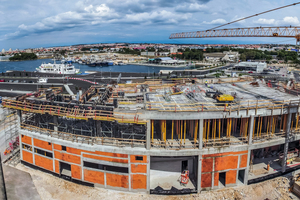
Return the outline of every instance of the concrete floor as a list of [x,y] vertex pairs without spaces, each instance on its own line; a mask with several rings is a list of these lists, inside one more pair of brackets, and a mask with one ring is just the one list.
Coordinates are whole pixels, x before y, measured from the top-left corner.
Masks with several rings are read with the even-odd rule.
[[166,190],[170,190],[172,186],[178,189],[195,189],[195,187],[191,181],[189,180],[188,184],[186,186],[180,185],[180,182],[178,181],[181,174],[182,173],[176,172],[170,172],[155,170],[150,170],[150,189],[154,189],[158,186]]
[[[8,200],[39,200],[41,199],[37,191],[33,182],[30,174],[26,172],[21,171],[17,169],[1,163],[3,167],[4,178],[7,197]],[[2,161],[3,162],[9,155],[6,156],[2,153],[4,152],[6,148],[5,137],[5,130],[3,130],[3,124],[4,123],[0,124],[0,154]],[[1,197],[5,196],[4,195],[1,189],[0,191],[0,199],[5,199]],[[3,187],[3,184],[0,180],[0,189],[4,188]],[[0,110],[2,110],[1,107]]]
[[7,196],[7,199],[12,200],[39,200],[41,199],[38,193],[34,184],[33,183],[31,175],[28,173],[6,165],[3,165],[4,176],[5,180]]
[[[249,180],[252,179],[275,173],[279,171],[281,171],[282,167],[279,162],[279,159],[275,157],[271,157],[267,158],[255,159],[254,162],[252,170],[250,166],[249,179]],[[293,164],[291,164],[287,165],[287,168],[296,167],[294,166],[300,165],[300,162],[293,161]],[[270,163],[270,168],[268,172],[267,169],[267,165],[269,161],[272,161],[271,165]]]

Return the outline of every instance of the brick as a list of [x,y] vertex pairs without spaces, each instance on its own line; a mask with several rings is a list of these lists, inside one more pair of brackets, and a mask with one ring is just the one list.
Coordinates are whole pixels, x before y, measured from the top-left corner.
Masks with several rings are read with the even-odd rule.
[[48,142],[44,141],[34,138],[33,140],[34,142],[34,146],[40,148],[52,151],[52,144]]
[[60,174],[60,166],[59,161],[55,160],[55,172],[59,174]]
[[214,173],[214,186],[218,186],[219,180],[219,173]]
[[112,174],[106,173],[106,181],[107,185],[113,187],[117,187],[128,188],[129,183],[128,182],[128,175],[124,175]]
[[71,172],[72,178],[81,179],[81,167],[76,165],[71,165]]
[[53,148],[60,151],[62,150],[62,146],[57,144],[53,144]]
[[43,168],[47,170],[53,171],[53,161],[54,160],[50,159],[37,155],[35,155],[35,165]]
[[134,173],[147,173],[147,165],[141,165],[135,164],[131,164],[131,172]]
[[145,175],[136,174],[132,174],[131,177],[131,188],[134,189],[147,189],[147,176]]
[[102,160],[111,162],[124,163],[128,163],[128,160],[126,159],[110,158],[108,157],[97,156],[95,155],[83,154],[83,157],[94,159],[98,160]]
[[212,172],[213,166],[213,158],[210,158],[206,159],[202,159],[202,172]]
[[229,184],[236,184],[236,179],[237,171],[235,170],[231,170],[227,172],[226,173],[226,179],[225,181],[226,185]]
[[32,141],[31,137],[24,135],[22,135],[21,138],[21,142],[29,145],[32,145]]
[[236,169],[238,166],[238,156],[225,156],[223,157],[216,157],[215,160],[215,171],[218,171],[230,169]]
[[73,155],[69,154],[56,151],[54,151],[54,154],[55,158],[59,159],[60,160],[76,164],[81,164],[81,158],[78,156]]
[[29,163],[33,164],[33,154],[29,152],[22,150],[23,157],[23,161],[25,161]]
[[212,185],[211,186],[212,178],[212,174],[210,173],[205,173],[207,174],[202,174],[201,177],[201,186],[202,188],[211,187]]
[[240,168],[248,167],[247,166],[247,159],[248,155],[246,153],[245,155],[241,155],[240,160]]
[[104,173],[102,172],[95,171],[84,169],[84,180],[88,182],[95,183],[99,184],[104,185]]

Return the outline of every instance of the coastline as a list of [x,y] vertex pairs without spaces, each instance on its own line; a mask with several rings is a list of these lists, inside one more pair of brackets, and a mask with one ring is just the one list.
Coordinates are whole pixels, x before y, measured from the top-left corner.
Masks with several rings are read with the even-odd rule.
[[134,65],[139,65],[153,67],[157,67],[172,68],[188,68],[191,66],[183,65],[162,65],[156,64],[140,63],[130,63],[130,62],[127,64]]

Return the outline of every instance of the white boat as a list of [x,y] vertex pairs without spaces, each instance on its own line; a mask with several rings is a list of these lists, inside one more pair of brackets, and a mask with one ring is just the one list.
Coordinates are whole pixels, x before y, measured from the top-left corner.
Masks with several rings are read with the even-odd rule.
[[56,64],[54,61],[54,64],[50,63],[46,64],[40,64],[42,65],[38,67],[40,68],[36,68],[37,72],[46,73],[63,74],[74,74],[79,73],[79,69],[77,69],[71,64]]
[[36,82],[41,83],[47,83],[48,79],[46,78],[41,78]]

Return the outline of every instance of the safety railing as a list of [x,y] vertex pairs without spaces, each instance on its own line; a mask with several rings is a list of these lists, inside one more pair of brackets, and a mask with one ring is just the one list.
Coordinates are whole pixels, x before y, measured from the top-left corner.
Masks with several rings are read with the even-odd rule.
[[169,103],[159,102],[146,102],[145,109],[150,111],[173,112],[196,112],[219,111],[230,112],[246,110],[257,110],[262,108],[272,110],[277,109],[281,109],[289,107],[300,107],[300,100],[285,100],[281,101],[265,100],[249,100],[247,101],[241,101],[232,103],[228,103],[206,102],[200,102],[188,104]]
[[86,136],[82,135],[78,135],[70,133],[52,130],[50,129],[41,128],[23,123],[21,125],[21,129],[27,130],[32,132],[36,132],[45,135],[60,139],[69,141],[74,142],[87,144],[92,145],[104,145],[109,146],[126,147],[124,146],[131,147],[146,147],[146,140],[131,139],[121,138],[99,137]]
[[48,114],[58,116],[70,118],[81,120],[87,120],[89,119],[107,121],[117,121],[120,123],[129,123],[142,124],[146,124],[146,120],[138,119],[139,113],[123,113],[110,111],[90,109],[81,109],[80,107],[76,106],[72,108],[50,105],[37,104],[5,99],[2,103],[3,107],[34,113],[44,114]]
[[224,147],[228,146],[243,145],[248,144],[248,137],[222,137],[224,138],[208,139],[203,139],[203,148],[216,147]]

